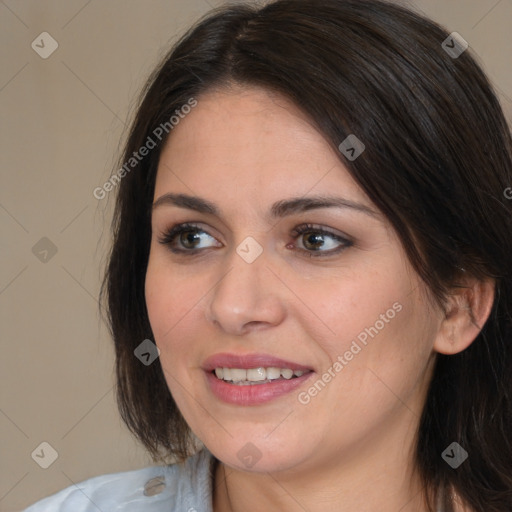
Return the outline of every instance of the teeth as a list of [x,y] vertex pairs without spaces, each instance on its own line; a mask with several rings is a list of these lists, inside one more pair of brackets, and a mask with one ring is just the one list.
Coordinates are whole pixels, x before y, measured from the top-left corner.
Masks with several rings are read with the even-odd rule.
[[278,368],[274,367],[271,367],[266,369],[266,375],[268,379],[276,379],[280,378],[281,372],[282,371]]
[[246,379],[243,380],[246,380],[253,381],[253,382],[266,380],[267,377],[265,368],[256,368],[254,369],[248,369],[246,372]]
[[297,377],[304,375],[308,371],[300,370],[294,370],[287,368],[282,368],[272,367],[266,368],[261,367],[257,368],[246,369],[230,368],[215,368],[215,374],[220,380],[229,381],[242,384],[248,384],[252,382],[269,382],[281,378],[288,380],[294,376]]
[[281,376],[286,379],[291,379],[293,375],[293,370],[289,369],[281,369]]
[[234,382],[244,381],[247,380],[247,370],[243,369],[236,369],[232,368],[231,371],[231,380]]

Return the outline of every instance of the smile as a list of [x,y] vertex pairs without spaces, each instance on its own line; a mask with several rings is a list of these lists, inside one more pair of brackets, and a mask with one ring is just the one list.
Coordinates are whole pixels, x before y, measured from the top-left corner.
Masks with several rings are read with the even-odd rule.
[[211,356],[204,363],[202,367],[206,378],[206,386],[214,398],[228,404],[243,406],[251,406],[263,404],[292,393],[296,389],[315,374],[314,370],[304,365],[265,354],[237,354],[223,353]]
[[311,370],[293,370],[289,368],[268,367],[268,368],[261,367],[244,369],[236,368],[223,368],[219,367],[214,370],[216,377],[221,380],[237,385],[252,385],[267,384],[273,381],[285,379],[285,380],[300,377]]

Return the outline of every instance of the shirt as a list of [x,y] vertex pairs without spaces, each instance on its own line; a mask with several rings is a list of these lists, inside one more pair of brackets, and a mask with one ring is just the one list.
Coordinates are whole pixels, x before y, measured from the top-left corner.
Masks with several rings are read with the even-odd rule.
[[[205,447],[195,455],[189,458],[182,464],[174,464],[167,466],[153,466],[142,469],[99,476],[71,486],[28,507],[23,512],[188,512],[213,512],[212,497],[212,485],[215,459]],[[443,512],[442,506],[438,505],[437,512]]]
[[213,464],[215,459],[205,448],[182,463],[165,466],[152,466],[141,469],[98,476],[73,485],[35,503],[27,508],[24,512],[141,512],[213,512],[212,499]]

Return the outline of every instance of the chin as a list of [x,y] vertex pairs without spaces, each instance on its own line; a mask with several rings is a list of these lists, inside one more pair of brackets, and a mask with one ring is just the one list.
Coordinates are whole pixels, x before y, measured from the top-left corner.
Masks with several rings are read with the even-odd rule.
[[272,473],[292,469],[304,462],[311,450],[305,447],[303,443],[291,436],[283,438],[270,439],[267,433],[259,435],[228,436],[222,441],[217,438],[210,440],[206,439],[202,442],[214,456],[226,465],[237,470],[258,473]]

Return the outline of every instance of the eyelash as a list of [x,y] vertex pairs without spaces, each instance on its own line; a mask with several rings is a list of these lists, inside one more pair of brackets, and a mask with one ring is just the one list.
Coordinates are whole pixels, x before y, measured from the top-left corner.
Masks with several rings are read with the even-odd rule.
[[[298,250],[310,257],[325,257],[337,254],[352,246],[354,242],[323,228],[313,226],[315,225],[305,223],[297,226],[290,232],[294,238],[298,238],[302,235],[307,233],[324,235],[332,238],[341,243],[340,247],[326,251],[315,251],[299,248]],[[171,252],[179,254],[185,254],[188,256],[193,256],[204,249],[178,249],[173,246],[176,238],[182,234],[188,232],[193,232],[204,233],[210,236],[208,232],[204,230],[197,225],[190,223],[182,223],[171,228],[158,239],[159,243],[169,246]]]

